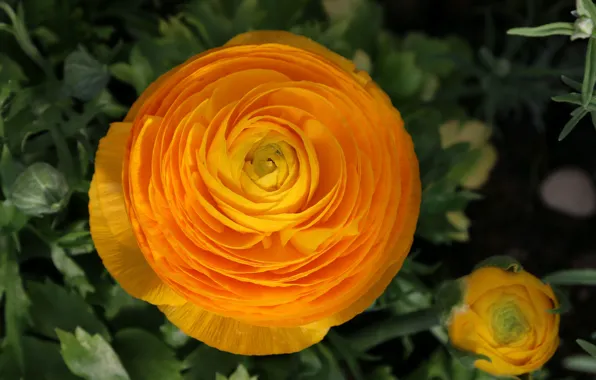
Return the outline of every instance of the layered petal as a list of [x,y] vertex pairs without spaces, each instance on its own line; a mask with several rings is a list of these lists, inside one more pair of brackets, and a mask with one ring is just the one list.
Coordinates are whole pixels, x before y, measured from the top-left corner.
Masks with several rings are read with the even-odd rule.
[[220,316],[206,311],[190,303],[179,306],[163,306],[159,307],[169,320],[187,334],[207,344],[220,350],[240,355],[270,355],[271,353],[282,354],[297,352],[321,341],[327,333],[329,328],[321,328],[315,324],[288,328],[280,328],[260,326],[256,326],[240,322],[234,319]]
[[[420,206],[421,186],[415,150],[399,113],[366,73],[357,72],[352,63],[311,40],[285,32],[264,31],[239,35],[223,47],[196,56],[157,79],[141,96],[127,116],[127,139],[118,141],[121,182],[118,194],[129,232],[133,235],[135,257],[158,279],[162,287],[181,297],[159,306],[169,319],[189,334],[219,349],[246,354],[266,354],[294,352],[321,340],[330,326],[341,324],[364,310],[380,295],[402,265],[412,242]],[[104,177],[98,176],[98,186],[108,186]],[[105,143],[112,143],[115,138],[108,136]]]
[[95,157],[96,166],[89,193],[90,230],[97,250],[106,268],[110,273],[129,294],[154,304],[181,305],[186,301],[163,283],[148,264],[139,248],[131,227],[125,207],[122,189],[122,163],[128,138],[130,134],[131,123],[114,123],[110,128],[107,136],[101,140]]

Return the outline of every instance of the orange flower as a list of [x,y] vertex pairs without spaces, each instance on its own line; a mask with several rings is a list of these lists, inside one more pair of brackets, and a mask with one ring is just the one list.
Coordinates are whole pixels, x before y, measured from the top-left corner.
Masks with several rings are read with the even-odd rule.
[[420,204],[420,184],[417,159],[400,115],[366,73],[357,72],[352,63],[308,39],[285,32],[260,32],[239,35],[220,48],[204,52],[163,75],[142,94],[122,123],[114,123],[99,147],[90,194],[91,233],[106,268],[128,293],[158,306],[171,322],[191,336],[221,350],[240,354],[259,355],[296,352],[320,341],[331,326],[341,324],[363,311],[380,295],[402,265],[412,242]]
[[560,315],[548,311],[557,308],[559,304],[552,288],[526,271],[512,272],[496,267],[483,267],[464,278],[465,294],[462,306],[454,310],[449,325],[449,334],[452,344],[459,349],[486,356],[492,361],[476,360],[475,366],[484,371],[497,376],[514,376],[532,372],[542,367],[552,356],[558,347],[559,341],[558,334]]

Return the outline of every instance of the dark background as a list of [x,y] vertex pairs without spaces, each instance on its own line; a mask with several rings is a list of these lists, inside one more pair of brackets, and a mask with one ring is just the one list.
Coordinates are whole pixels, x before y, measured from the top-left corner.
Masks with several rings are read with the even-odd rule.
[[[596,218],[576,219],[547,208],[540,199],[539,186],[542,180],[555,169],[571,166],[585,170],[592,178],[596,172],[596,132],[588,118],[584,119],[566,139],[559,143],[557,138],[562,128],[569,119],[570,105],[550,102],[544,115],[544,129],[536,125],[528,113],[522,113],[521,119],[505,112],[499,115],[494,126],[496,130],[494,141],[499,157],[490,179],[481,190],[484,199],[471,204],[466,212],[472,221],[469,243],[425,249],[419,257],[430,262],[444,260],[450,272],[456,276],[466,275],[481,259],[495,255],[509,255],[518,259],[528,271],[540,276],[565,268],[596,268]],[[380,0],[385,12],[386,27],[398,33],[415,30],[422,30],[431,35],[457,34],[471,43],[476,50],[485,42],[486,22],[484,16],[488,10],[494,16],[497,45],[502,45],[507,37],[504,32],[509,28],[520,26],[518,19],[510,15],[515,12],[528,15],[527,1],[419,0]],[[561,367],[561,360],[568,355],[583,352],[575,343],[576,338],[588,339],[596,330],[596,295],[590,287],[574,287],[569,290],[573,309],[561,318],[561,347],[549,365],[555,378],[562,378],[570,374]],[[570,11],[575,8],[575,1],[532,1],[537,17],[546,22],[571,21]],[[583,65],[583,46],[577,41],[575,49],[558,53],[557,60]],[[540,44],[537,39],[529,43]],[[561,87],[561,93],[565,93],[565,88]]]

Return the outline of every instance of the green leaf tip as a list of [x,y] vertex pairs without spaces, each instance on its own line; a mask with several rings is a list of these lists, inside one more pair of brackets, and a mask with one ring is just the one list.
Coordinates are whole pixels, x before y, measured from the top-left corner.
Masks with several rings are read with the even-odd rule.
[[576,339],[576,343],[585,351],[591,356],[595,358],[596,358],[596,345],[593,344],[585,340],[581,339]]
[[499,255],[490,257],[482,261],[474,267],[474,271],[486,267],[496,267],[504,270],[509,272],[518,273],[523,270],[523,266],[515,259],[508,256],[503,255]]

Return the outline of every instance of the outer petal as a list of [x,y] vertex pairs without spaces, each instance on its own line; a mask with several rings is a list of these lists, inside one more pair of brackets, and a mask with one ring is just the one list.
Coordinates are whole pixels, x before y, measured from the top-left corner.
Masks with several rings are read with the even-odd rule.
[[541,291],[554,301],[556,298],[550,286],[542,282],[542,281],[526,271],[521,271],[516,273],[506,271],[500,268],[494,267],[485,267],[476,270],[469,275],[466,279],[467,287],[465,299],[467,304],[471,305],[485,293],[493,289],[515,285],[522,285],[528,288],[534,288]]
[[129,294],[154,304],[165,304],[180,305],[187,301],[178,295],[161,281],[146,261],[135,240],[125,207],[121,184],[122,177],[122,161],[131,127],[131,123],[113,123],[106,137],[101,140],[96,156],[95,173],[92,180],[89,195],[90,229],[97,250],[105,266],[110,273]]
[[330,328],[321,328],[316,324],[307,326],[288,328],[275,328],[250,325],[233,319],[220,316],[206,311],[191,303],[187,303],[182,306],[159,306],[160,310],[164,313],[169,320],[187,334],[217,349],[235,354],[246,355],[261,355],[284,354],[297,352],[321,341],[327,333]]
[[260,31],[252,31],[237,35],[225,44],[224,47],[243,45],[256,45],[274,43],[286,45],[305,50],[319,55],[339,66],[346,71],[355,73],[356,69],[353,62],[333,52],[322,45],[306,37],[294,34],[284,31],[268,31],[262,30]]

